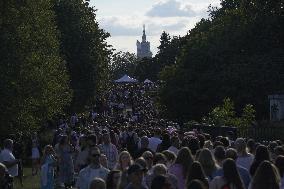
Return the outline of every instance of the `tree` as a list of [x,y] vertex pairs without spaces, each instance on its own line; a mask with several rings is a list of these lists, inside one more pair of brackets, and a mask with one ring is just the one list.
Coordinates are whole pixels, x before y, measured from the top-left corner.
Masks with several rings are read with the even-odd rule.
[[127,75],[133,76],[137,65],[138,60],[135,54],[133,53],[119,51],[119,52],[113,54],[112,57],[110,64],[110,68],[111,76],[112,80],[122,77],[125,74],[129,74]]
[[282,4],[281,0],[272,1],[262,0],[254,0],[248,1],[236,0],[232,1],[228,0],[221,0],[221,8],[211,8],[210,13],[211,17],[207,19],[202,19],[194,28],[190,30],[180,53],[177,57],[176,65],[163,70],[161,77],[165,82],[161,89],[161,104],[165,107],[167,115],[173,116],[176,118],[188,120],[199,120],[214,107],[221,103],[224,98],[229,97],[235,102],[236,110],[236,114],[240,115],[242,111],[242,107],[247,104],[253,104],[256,110],[258,119],[268,118],[268,109],[267,95],[283,91],[284,84],[278,81],[284,80],[284,66],[280,62],[284,62],[284,50],[283,46],[284,42],[283,33],[283,15],[281,11]]
[[93,7],[89,7],[89,1],[79,0],[56,0],[55,9],[58,27],[61,33],[61,53],[67,62],[67,65],[71,80],[70,85],[74,92],[71,107],[72,111],[84,111],[86,106],[92,105],[95,101],[95,98],[100,96],[100,94],[105,88],[109,79],[109,73],[108,64],[110,61],[111,52],[110,47],[106,42],[106,40],[110,35],[100,28],[96,20],[96,11]]
[[23,131],[27,132],[40,126],[45,121],[57,113],[61,113],[70,102],[71,92],[68,87],[69,78],[66,70],[65,63],[59,53],[59,46],[58,33],[55,22],[55,15],[52,9],[52,4],[50,0],[30,0],[20,1],[13,0],[9,1],[1,1],[0,6],[1,11],[0,22],[0,68],[1,72],[0,77],[0,109],[1,107],[0,120],[1,124],[0,131],[1,134],[14,133],[18,131]]
[[160,45],[158,48],[159,50],[156,56],[155,55],[154,63],[157,64],[157,75],[162,71],[165,66],[167,66],[175,64],[178,56],[180,55],[182,47],[184,44],[186,36],[182,37],[173,36],[172,39],[169,34],[164,31],[161,35],[160,40]]
[[171,38],[169,34],[164,31],[163,31],[160,38],[160,46],[158,47],[159,51],[158,53],[164,53],[165,50],[170,46]]
[[243,109],[242,114],[241,116],[237,116],[235,111],[235,107],[234,104],[230,98],[224,98],[222,106],[218,106],[213,109],[208,115],[202,118],[202,121],[207,124],[217,126],[225,126],[244,127],[248,127],[252,125],[255,121],[255,111],[253,105],[249,104],[245,105]]
[[156,81],[157,79],[158,68],[156,63],[155,62],[155,58],[142,58],[142,59],[138,61],[134,74],[134,75],[138,80],[143,81],[146,79],[149,79],[153,81]]

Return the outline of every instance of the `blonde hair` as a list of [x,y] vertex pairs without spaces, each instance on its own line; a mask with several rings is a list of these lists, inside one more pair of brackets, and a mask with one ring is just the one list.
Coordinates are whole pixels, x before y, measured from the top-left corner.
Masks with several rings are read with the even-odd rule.
[[167,167],[163,164],[157,164],[153,166],[153,171],[154,175],[159,175],[168,173],[167,172]]
[[206,149],[202,149],[199,154],[198,159],[198,160],[202,166],[206,175],[206,176],[211,177],[213,172],[217,170],[219,168],[215,161],[214,157],[209,149],[205,148]]
[[129,167],[132,163],[133,165],[133,161],[131,156],[129,152],[127,151],[123,151],[119,154],[118,161],[116,168],[120,170],[122,170],[122,158],[125,154],[126,155],[129,157],[129,161],[128,165]]

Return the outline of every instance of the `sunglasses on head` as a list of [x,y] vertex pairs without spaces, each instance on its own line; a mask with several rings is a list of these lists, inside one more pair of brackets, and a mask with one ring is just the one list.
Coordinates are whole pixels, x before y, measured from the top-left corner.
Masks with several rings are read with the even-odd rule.
[[150,157],[145,157],[146,160],[150,160],[154,158],[152,157],[148,156]]

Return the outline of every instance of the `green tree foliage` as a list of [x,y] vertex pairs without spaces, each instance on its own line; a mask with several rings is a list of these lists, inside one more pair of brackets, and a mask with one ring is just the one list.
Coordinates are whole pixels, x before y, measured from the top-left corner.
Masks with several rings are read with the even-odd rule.
[[0,130],[1,135],[13,132],[22,131],[28,131],[39,126],[47,119],[58,113],[62,112],[71,99],[71,92],[68,87],[69,80],[64,62],[59,53],[59,48],[58,31],[56,28],[54,11],[52,11],[52,5],[51,0],[24,0],[22,1],[11,0],[0,2],[1,15],[0,16],[0,82],[0,121],[1,125]]
[[89,1],[79,0],[56,0],[55,13],[56,11],[58,27],[61,33],[61,52],[64,58],[67,62],[67,65],[71,81],[70,85],[74,92],[71,107],[72,111],[83,111],[85,107],[93,103],[95,100],[107,85],[109,78],[109,71],[108,64],[110,60],[111,51],[105,40],[111,35],[100,29],[96,19],[96,11],[93,7],[89,7]]
[[132,76],[134,75],[135,71],[138,61],[137,57],[134,53],[126,52],[119,51],[119,52],[113,54],[112,57],[109,67],[110,67],[111,76],[112,80],[122,77],[125,74]]
[[235,108],[234,104],[230,98],[224,98],[222,106],[218,106],[213,109],[206,117],[203,117],[202,121],[207,124],[211,125],[220,126],[228,126],[243,127],[247,127],[252,125],[255,121],[255,111],[253,105],[249,104],[246,105],[243,109],[243,111],[242,116],[239,117],[236,115]]
[[155,58],[142,58],[142,59],[138,61],[137,66],[136,66],[134,74],[136,78],[140,81],[144,81],[145,79],[149,79],[153,81],[156,81],[158,77],[157,78],[158,69],[159,69],[155,61]]
[[177,56],[180,54],[182,46],[185,44],[185,40],[187,36],[181,37],[174,36],[171,38],[169,34],[164,31],[161,35],[160,40],[160,45],[158,48],[159,50],[156,56],[155,57],[155,63],[157,64],[158,68],[158,72],[159,72],[166,66],[172,65],[176,63]]
[[165,81],[161,91],[161,102],[164,106],[168,116],[186,120],[197,119],[201,120],[202,116],[218,105],[224,98],[229,97],[235,102],[236,108],[236,114],[240,115],[243,106],[250,103],[254,105],[257,113],[257,117],[261,119],[267,117],[269,109],[268,104],[267,95],[283,90],[284,70],[284,50],[283,46],[284,42],[283,13],[283,2],[280,0],[271,1],[265,0],[251,0],[247,1],[239,0],[221,0],[221,8],[210,8],[210,18],[201,20],[192,30],[190,30],[183,47],[181,55],[178,56],[176,65],[168,67],[161,75],[161,79]]

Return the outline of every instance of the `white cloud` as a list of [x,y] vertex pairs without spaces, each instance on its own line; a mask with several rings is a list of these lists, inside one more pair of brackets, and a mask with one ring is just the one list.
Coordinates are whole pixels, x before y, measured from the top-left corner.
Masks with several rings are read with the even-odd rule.
[[[102,28],[111,34],[111,37],[107,40],[115,49],[125,51],[136,53],[136,40],[141,40],[142,30],[143,23],[146,25],[147,40],[151,43],[151,49],[154,55],[156,54],[159,43],[160,36],[163,31],[167,32],[171,35],[178,35],[183,36],[203,17],[208,17],[207,8],[210,4],[216,7],[221,0],[142,0],[123,0],[125,6],[110,6],[114,3],[118,4],[118,0],[107,0],[97,1],[91,0],[92,3],[98,7],[97,18],[101,28]],[[159,2],[153,5],[153,2]]]
[[133,19],[132,16],[127,16],[120,17],[114,16],[112,17],[107,17],[99,18],[99,23],[101,28],[102,28],[111,34],[111,36],[140,36],[142,33],[142,27],[144,23],[146,26],[146,35],[151,36],[160,35],[164,31],[171,33],[179,33],[183,33],[193,27],[194,24],[200,19],[199,17],[183,18],[153,18],[144,16],[136,17],[138,19]]
[[148,16],[155,17],[191,17],[196,16],[196,13],[192,8],[190,4],[184,4],[184,5],[180,2],[176,0],[166,0],[168,1],[164,1],[158,2],[159,3],[153,5],[151,9],[147,11],[146,15]]
[[131,24],[132,18],[122,17],[118,17],[112,16],[114,17],[104,17],[100,19],[99,20],[100,27],[107,31],[108,32],[113,36],[137,36],[141,31],[141,30],[137,24],[138,23]]
[[136,39],[141,41],[142,31],[142,25],[146,23],[146,31],[147,39],[151,44],[151,50],[155,55],[157,52],[157,48],[160,43],[159,41],[161,33],[164,31],[168,32],[171,35],[182,36],[186,34],[189,29],[194,27],[195,23],[201,18],[197,16],[189,18],[183,17],[156,18],[141,16],[135,15],[136,19],[133,19],[133,16],[121,16],[103,17],[98,19],[101,28],[102,28],[111,34],[111,37],[106,41],[113,46],[117,51],[128,51],[136,54]]

